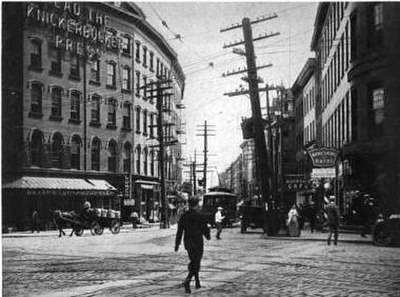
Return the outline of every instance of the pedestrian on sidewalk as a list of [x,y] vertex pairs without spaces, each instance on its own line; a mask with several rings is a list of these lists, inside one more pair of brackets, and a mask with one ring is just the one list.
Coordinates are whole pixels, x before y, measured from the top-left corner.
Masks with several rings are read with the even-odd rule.
[[298,210],[297,212],[296,204],[293,204],[293,205],[288,214],[287,224],[288,228],[288,235],[291,237],[299,237],[300,235],[299,215]]
[[330,245],[332,234],[333,232],[334,236],[334,245],[337,245],[338,239],[338,232],[339,222],[340,216],[339,209],[335,202],[336,200],[335,196],[330,196],[329,200],[329,204],[325,206],[327,216],[329,231],[328,239],[327,240],[327,244]]
[[190,293],[190,282],[193,276],[195,277],[195,285],[196,289],[201,288],[199,277],[199,273],[200,269],[204,246],[203,236],[208,240],[210,240],[210,231],[202,215],[198,213],[197,208],[199,201],[197,197],[192,197],[188,200],[189,210],[183,213],[179,219],[175,242],[175,252],[179,251],[179,247],[183,234],[184,236],[184,246],[187,251],[190,261],[188,265],[188,274],[183,283],[186,293]]
[[40,231],[40,218],[39,214],[37,210],[33,210],[31,217],[31,231],[33,234],[36,230],[38,234]]
[[217,232],[216,237],[219,241],[221,239],[220,235],[222,231],[222,222],[225,217],[225,216],[222,215],[223,208],[222,207],[218,207],[215,216],[215,221]]

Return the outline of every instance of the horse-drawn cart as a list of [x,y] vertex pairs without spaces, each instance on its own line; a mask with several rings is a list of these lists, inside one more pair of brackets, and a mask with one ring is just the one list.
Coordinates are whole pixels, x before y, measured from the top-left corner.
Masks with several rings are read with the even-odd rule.
[[102,235],[104,231],[104,228],[109,228],[112,234],[119,234],[121,226],[120,212],[115,210],[109,209],[108,210],[104,209],[94,208],[96,209],[90,209],[85,213],[78,214],[78,213],[74,211],[70,212],[55,211],[55,218],[54,222],[59,230],[59,236],[66,235],[62,230],[63,226],[69,225],[73,228],[70,237],[73,233],[77,236],[82,236],[85,229],[90,231],[92,235]]

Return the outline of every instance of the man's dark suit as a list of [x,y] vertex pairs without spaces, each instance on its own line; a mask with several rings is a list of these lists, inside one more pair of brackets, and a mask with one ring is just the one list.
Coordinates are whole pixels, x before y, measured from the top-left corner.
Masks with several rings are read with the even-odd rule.
[[203,236],[205,236],[209,241],[210,237],[210,230],[207,225],[203,217],[194,209],[190,208],[188,211],[183,214],[179,220],[178,224],[178,228],[176,236],[175,246],[175,250],[177,250],[181,242],[182,236],[184,232],[184,246],[188,253],[190,261],[188,265],[189,274],[186,279],[189,283],[193,276],[195,276],[196,281],[199,285],[199,280],[198,275],[200,270],[200,266],[203,253],[203,244],[204,246]]

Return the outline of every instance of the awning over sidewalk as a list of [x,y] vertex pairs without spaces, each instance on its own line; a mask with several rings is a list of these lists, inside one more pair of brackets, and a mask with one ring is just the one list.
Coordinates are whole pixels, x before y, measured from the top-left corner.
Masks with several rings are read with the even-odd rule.
[[27,190],[27,194],[33,195],[42,194],[48,194],[83,195],[100,195],[104,196],[111,195],[116,192],[116,188],[114,187],[105,180],[86,179],[68,178],[37,177],[24,176],[16,180],[4,183],[3,182],[2,189],[18,189]]

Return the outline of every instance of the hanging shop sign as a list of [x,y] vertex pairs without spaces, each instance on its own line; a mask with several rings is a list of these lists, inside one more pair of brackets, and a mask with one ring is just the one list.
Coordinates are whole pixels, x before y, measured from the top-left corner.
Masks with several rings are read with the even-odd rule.
[[125,175],[124,180],[124,195],[125,199],[131,199],[131,180],[130,175]]
[[288,191],[294,191],[292,192],[301,191],[307,189],[308,189],[308,184],[305,179],[304,176],[305,175],[285,175],[284,178],[284,184],[287,192]]
[[322,178],[326,179],[331,178],[335,178],[336,174],[335,166],[330,168],[313,168],[311,174],[311,178],[314,179],[322,179]]
[[338,154],[338,150],[334,148],[316,148],[314,149],[310,149],[309,148],[308,153],[313,163],[314,168],[315,167],[330,167],[335,166],[335,164]]
[[86,51],[91,52],[99,51],[98,47],[115,48],[119,46],[120,41],[111,27],[111,20],[109,15],[94,9],[81,3],[69,2],[45,2],[43,3],[31,3],[26,6],[26,18],[32,22],[41,26],[48,27],[53,34],[55,47],[81,55]]

